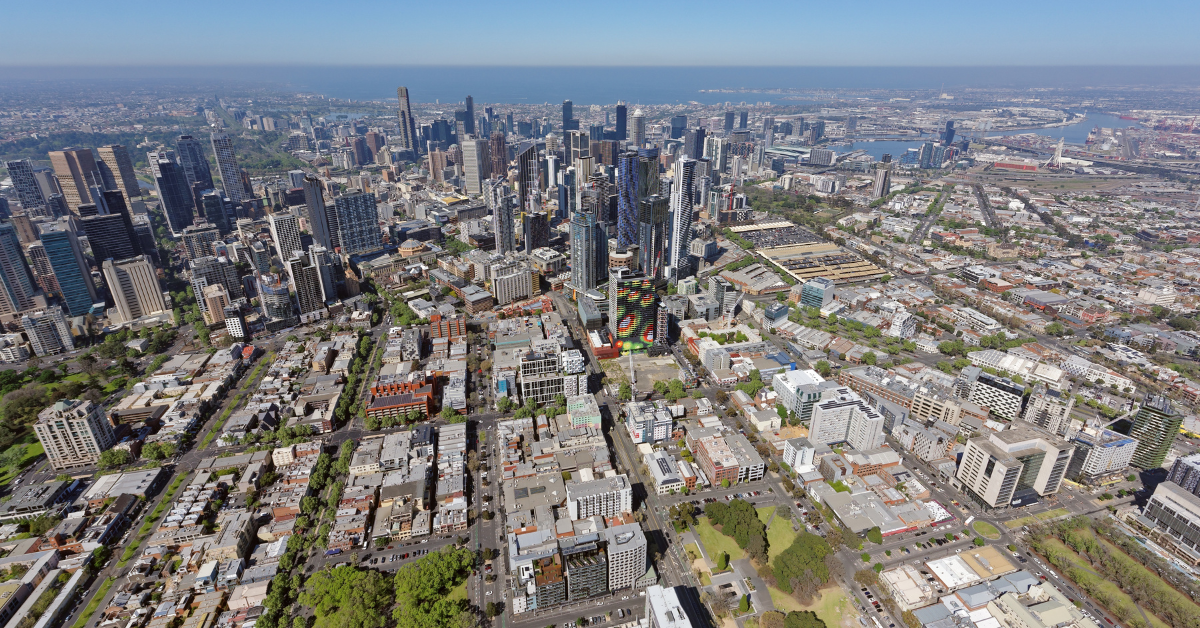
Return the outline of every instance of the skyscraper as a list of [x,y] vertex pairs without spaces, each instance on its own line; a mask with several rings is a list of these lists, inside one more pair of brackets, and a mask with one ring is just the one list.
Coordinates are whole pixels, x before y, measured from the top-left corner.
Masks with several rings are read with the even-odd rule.
[[324,292],[322,286],[321,270],[313,260],[311,256],[296,252],[287,262],[295,289],[299,307],[300,319],[302,323],[308,322],[321,318],[325,308]]
[[211,223],[199,223],[185,228],[182,234],[182,240],[188,259],[195,260],[203,257],[215,255],[212,245],[219,240],[219,232]]
[[235,203],[241,203],[246,197],[232,142],[227,135],[219,133],[213,133],[210,137],[211,144],[225,195]]
[[398,137],[394,139],[394,143],[404,150],[411,152],[411,157],[415,158],[418,144],[416,124],[412,114],[407,87],[397,87],[397,94],[399,105],[399,125]]
[[616,107],[615,124],[615,139],[620,142],[624,142],[628,138],[627,129],[627,110],[626,106],[623,102],[619,102]]
[[609,285],[609,328],[613,338],[613,345],[622,355],[645,352],[654,342],[656,330],[657,299],[652,280],[641,273],[624,268],[615,268],[610,270]]
[[670,270],[668,274],[668,279],[680,279],[691,275],[690,262],[690,247],[691,243],[695,189],[696,160],[685,157],[675,161],[673,183],[670,202],[671,220],[670,252],[669,261]]
[[308,214],[308,220],[314,243],[332,251],[340,246],[338,239],[338,227],[335,213],[330,211],[325,202],[322,181],[315,176],[307,175],[304,180],[303,188]]
[[198,208],[203,220],[216,227],[219,233],[223,235],[230,233],[232,229],[230,222],[226,200],[221,193],[215,190],[210,190],[200,195]]
[[0,222],[0,282],[3,288],[0,292],[0,314],[12,314],[35,307],[37,302],[35,301],[36,287],[28,265],[22,251],[16,228],[9,222]]
[[131,224],[127,225],[125,217],[119,214],[109,213],[86,217],[81,219],[85,231],[95,259],[99,264],[108,259],[125,259],[140,254],[141,249]]
[[282,329],[293,324],[295,320],[295,309],[291,299],[288,283],[275,274],[261,274],[259,278],[258,292],[264,315],[268,320],[267,324],[268,328]]
[[116,144],[103,146],[97,149],[100,160],[98,165],[101,169],[105,184],[105,189],[120,191],[127,205],[132,205],[132,199],[141,197],[140,187],[134,171],[132,160],[126,147],[122,145]]
[[724,115],[724,121],[723,130],[727,134],[733,131],[735,120],[735,113],[732,111],[727,111]]
[[687,116],[682,114],[671,117],[670,123],[670,135],[671,139],[678,139],[682,137],[687,129]]
[[202,189],[208,190],[216,187],[213,180],[208,162],[204,155],[201,142],[190,135],[180,135],[177,140],[176,144],[179,161],[190,187],[198,183],[202,184]]
[[48,306],[36,311],[25,313],[21,318],[21,325],[31,343],[34,353],[39,356],[56,355],[74,350],[74,343],[68,324],[61,307],[57,306]]
[[571,284],[576,290],[585,291],[597,287],[602,280],[607,278],[608,256],[608,241],[599,198],[585,197],[581,205],[572,216],[570,230]]
[[120,323],[133,321],[139,318],[163,312],[167,309],[163,293],[158,281],[155,268],[148,256],[142,255],[131,258],[120,260],[107,259],[102,262],[103,275],[114,300],[116,313]]
[[565,137],[566,143],[565,148],[567,164],[571,165],[575,165],[578,160],[590,156],[590,139],[587,132],[574,130],[567,132]]
[[[244,298],[244,292],[235,266],[226,256],[218,257],[210,255],[189,261],[189,267],[192,277],[191,283],[194,295],[202,295],[206,286],[223,285],[231,302],[237,301]],[[196,299],[202,312],[208,312],[207,306],[201,298]]]
[[874,172],[874,177],[872,189],[872,199],[878,199],[887,195],[890,190],[890,169],[885,166],[876,168]]
[[[465,130],[468,135],[475,135],[475,120],[473,98],[471,95],[467,95],[465,99],[465,115],[464,126]],[[463,137],[458,139],[462,141]]]
[[524,214],[523,234],[525,245],[525,254],[531,254],[535,249],[548,246],[550,234],[548,217],[546,213],[541,211],[531,211]]
[[574,123],[573,114],[573,102],[570,100],[564,100],[562,104],[562,130],[565,132],[576,128]]
[[268,215],[268,221],[272,238],[275,243],[277,255],[281,261],[285,262],[291,258],[295,252],[303,252],[298,219],[295,215],[286,213],[276,213]]
[[104,187],[104,180],[91,149],[66,149],[59,151],[50,151],[49,156],[57,180],[69,208],[74,212],[80,205],[94,202],[89,195],[89,187],[95,185]]
[[503,177],[507,176],[508,168],[508,154],[505,134],[500,132],[495,132],[491,135],[489,144],[490,160],[490,167],[488,177]]
[[643,148],[635,152],[629,151],[618,157],[617,189],[618,203],[618,246],[625,248],[639,243],[639,213],[641,209],[641,201],[659,191],[658,165],[658,152],[656,148]]
[[40,412],[34,429],[44,449],[51,466],[56,470],[93,465],[99,461],[101,453],[109,449],[117,442],[111,423],[107,420],[103,407],[90,401],[61,399]]
[[60,289],[63,303],[69,317],[82,316],[89,313],[93,304],[99,300],[90,273],[90,269],[84,258],[81,247],[76,236],[64,218],[58,222],[42,226],[40,238]]
[[379,225],[377,202],[374,194],[356,189],[349,189],[343,194],[335,198],[336,221],[339,226],[339,240],[343,254],[348,255],[378,251],[383,248],[382,235]]
[[465,191],[469,194],[482,194],[482,184],[489,174],[489,150],[488,143],[481,139],[468,138],[460,142],[463,159],[463,181]]
[[1146,471],[1161,467],[1172,446],[1182,421],[1182,416],[1173,406],[1167,397],[1147,395],[1133,420],[1129,435],[1139,442],[1130,465]]
[[173,161],[160,158],[157,163],[158,175],[156,179],[156,185],[161,205],[171,231],[176,235],[181,234],[184,228],[193,224],[194,220],[194,200],[181,167]]
[[[714,173],[724,173],[728,167],[729,151],[730,144],[728,138],[709,136],[704,139],[704,147],[703,158],[710,160],[711,171]],[[715,175],[710,175],[715,180]]]
[[684,135],[684,140],[681,154],[689,157],[694,160],[703,157],[706,133],[702,127],[696,129],[688,130]]
[[632,141],[636,148],[641,148],[646,140],[646,125],[644,112],[639,108],[633,112],[633,126]]
[[46,201],[35,177],[33,166],[29,159],[4,162],[5,166],[12,180],[13,185],[17,193],[19,201],[28,214],[35,214],[37,209],[45,206]]
[[533,142],[525,142],[517,154],[518,168],[518,190],[520,197],[520,206],[522,214],[540,207],[540,203],[537,194],[540,189],[540,167],[538,156],[537,144]]
[[668,264],[669,256],[666,252],[669,205],[669,198],[655,194],[644,198],[639,202],[638,223],[639,265],[643,273],[652,280],[661,277],[663,268]]
[[739,120],[738,129],[748,129],[748,111],[740,111],[739,114]]
[[40,241],[35,241],[27,246],[26,250],[36,282],[47,297],[58,297],[61,292],[43,245]]
[[493,231],[495,235],[495,252],[501,255],[516,251],[514,217],[513,213],[518,201],[508,187],[504,179],[491,179],[485,183],[485,199],[492,212]]

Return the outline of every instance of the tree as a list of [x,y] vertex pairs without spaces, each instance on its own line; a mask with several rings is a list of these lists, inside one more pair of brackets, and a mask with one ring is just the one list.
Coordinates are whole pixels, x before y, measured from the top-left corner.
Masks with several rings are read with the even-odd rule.
[[812,611],[790,611],[785,619],[784,628],[826,628],[826,624]]
[[[343,626],[361,626],[367,628],[381,628],[388,623],[384,609],[391,608],[395,594],[388,578],[377,571],[360,569],[351,565],[317,571],[309,578],[305,592],[299,596],[300,603],[313,608],[316,621],[313,628],[333,628]],[[271,592],[279,588],[277,579],[272,585]]]
[[774,575],[781,590],[798,596],[801,602],[812,599],[821,585],[828,582],[830,576],[829,569],[825,562],[825,557],[832,554],[833,549],[825,538],[806,532],[800,532],[794,539],[791,545],[773,559],[771,566]]
[[974,540],[974,544],[977,546],[981,547],[985,545],[985,543],[983,539],[977,536]]
[[825,360],[820,360],[814,365],[819,374],[823,377],[829,377],[832,371],[831,366],[829,362]]
[[726,403],[728,399],[728,394],[723,390],[717,390],[715,394],[716,401],[720,404]]
[[422,557],[419,561],[405,565],[397,571],[395,578],[396,607],[393,612],[393,618],[399,627],[448,626],[458,625],[459,617],[466,608],[465,600],[448,597],[450,591],[464,581],[475,562],[474,551],[447,547]]
[[110,469],[129,464],[133,460],[132,455],[129,450],[123,449],[110,449],[101,453],[99,460],[99,467],[103,469]]
[[632,398],[632,389],[629,383],[623,383],[619,386],[618,397],[620,401],[630,401]]
[[877,358],[876,354],[872,351],[866,351],[862,357],[862,363],[873,366],[877,363]]
[[867,531],[867,539],[873,543],[877,545],[882,545],[883,540],[880,528],[876,526]]
[[745,595],[740,598],[738,610],[740,614],[745,614],[749,612],[750,608],[749,595]]
[[728,479],[722,479],[721,484],[722,488],[727,488],[731,485]]
[[662,380],[658,380],[653,383],[653,388],[656,393],[661,395],[665,395],[668,390],[668,385],[666,381]]
[[495,602],[487,602],[486,607],[485,613],[488,619],[492,619],[498,615],[497,607]]
[[724,552],[720,552],[717,557],[716,564],[716,571],[723,571],[727,568],[728,560],[728,553]]

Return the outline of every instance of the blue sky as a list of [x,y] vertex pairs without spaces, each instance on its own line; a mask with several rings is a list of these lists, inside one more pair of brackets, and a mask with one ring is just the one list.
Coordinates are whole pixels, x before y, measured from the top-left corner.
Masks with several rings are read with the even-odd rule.
[[795,66],[866,65],[1200,65],[1200,40],[1193,31],[1200,15],[1200,3],[1162,1],[1082,2],[1007,0],[952,2],[939,1],[775,2],[762,0],[669,2],[646,0],[495,2],[464,0],[449,2],[315,2],[296,0],[173,2],[133,0],[64,0],[55,3],[11,2],[3,12],[8,27],[0,39],[0,65],[222,65],[226,64],[371,65],[782,65]]

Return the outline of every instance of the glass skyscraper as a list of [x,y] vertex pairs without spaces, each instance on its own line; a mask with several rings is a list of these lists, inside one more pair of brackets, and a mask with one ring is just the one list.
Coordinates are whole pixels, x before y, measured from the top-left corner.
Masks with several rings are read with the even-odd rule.
[[609,301],[610,331],[613,337],[613,345],[621,355],[646,352],[656,339],[657,297],[652,280],[641,273],[622,268],[615,268],[610,271],[609,288]]
[[70,231],[64,221],[50,225],[43,226],[40,238],[46,254],[58,283],[64,307],[70,317],[81,316],[89,313],[93,304],[97,302],[97,294],[87,265],[82,254],[82,250],[74,233]]

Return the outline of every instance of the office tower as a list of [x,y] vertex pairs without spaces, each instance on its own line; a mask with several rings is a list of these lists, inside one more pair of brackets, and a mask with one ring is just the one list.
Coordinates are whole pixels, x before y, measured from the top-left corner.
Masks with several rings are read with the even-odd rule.
[[506,139],[504,133],[494,132],[491,136],[489,144],[490,162],[489,177],[506,177],[508,170],[508,155]]
[[946,122],[944,133],[943,131],[942,143],[947,146],[953,143],[955,135],[955,128],[953,119]]
[[1129,436],[1101,427],[1086,426],[1071,435],[1071,442],[1076,447],[1066,476],[1076,481],[1092,485],[1104,484],[1124,478],[1137,447],[1137,441]]
[[415,157],[418,145],[416,124],[411,109],[408,87],[397,87],[397,94],[399,105],[399,124],[398,136],[393,142],[403,150],[411,152],[411,156]]
[[248,198],[245,192],[231,139],[226,134],[212,133],[210,137],[211,146],[214,153],[215,159],[225,195],[235,203],[240,203]]
[[851,389],[846,387],[823,389],[820,400],[813,407],[808,438],[815,444],[826,445],[845,442],[855,449],[862,450],[872,449],[882,446],[884,442],[884,417]]
[[565,156],[569,164],[574,165],[579,159],[591,156],[590,149],[590,139],[587,132],[574,130],[566,132]]
[[716,302],[718,311],[721,317],[732,317],[740,300],[741,295],[733,284],[723,277],[717,276],[711,276],[709,280],[708,296]]
[[118,191],[122,194],[127,205],[132,205],[132,199],[141,197],[140,187],[134,171],[132,159],[126,147],[118,144],[103,146],[97,149],[100,160],[98,165],[101,169],[105,184],[105,189]]
[[482,184],[489,174],[489,153],[487,140],[469,138],[460,142],[463,156],[463,180],[465,193],[477,195],[482,193]]
[[337,217],[336,222],[339,226],[339,239],[342,254],[349,255],[378,251],[383,248],[382,235],[379,225],[377,202],[374,194],[356,189],[349,189],[343,194],[335,198],[334,206]]
[[704,145],[703,158],[710,160],[710,170],[714,173],[722,173],[726,171],[728,167],[729,153],[730,144],[727,138],[709,136],[704,139]]
[[523,236],[525,244],[525,253],[530,254],[537,248],[548,247],[550,235],[548,216],[545,212],[537,211],[525,213],[523,224]]
[[738,129],[748,129],[748,111],[740,111],[739,114],[739,120]]
[[198,207],[203,220],[216,227],[221,236],[232,232],[226,199],[218,191],[210,190],[200,195]]
[[133,224],[133,229],[140,247],[141,253],[149,255],[157,261],[158,257],[157,246],[153,229],[148,216],[144,215],[140,215],[135,217]]
[[623,102],[619,102],[616,107],[615,122],[615,139],[619,142],[623,142],[628,139],[627,124],[627,107]]
[[540,166],[538,162],[538,150],[535,142],[525,142],[517,154],[518,168],[518,191],[522,216],[527,212],[541,207],[537,197],[537,193],[540,188]]
[[678,139],[682,137],[687,129],[687,116],[682,114],[671,117],[670,121],[670,139]]
[[0,290],[0,314],[11,314],[35,307],[36,287],[28,265],[22,252],[16,229],[10,222],[0,222],[0,281],[4,290]]
[[37,227],[30,219],[27,215],[18,214],[11,217],[11,223],[15,230],[20,243],[23,244],[28,244],[36,241],[38,236]]
[[1044,385],[1038,384],[1029,398],[1022,416],[1023,420],[1058,436],[1066,437],[1071,427],[1071,411],[1074,405],[1074,398],[1070,395],[1057,390],[1049,389]]
[[93,153],[90,149],[66,149],[61,151],[50,151],[49,156],[60,188],[70,210],[75,211],[80,205],[96,202],[90,197],[89,187],[95,185],[104,186],[104,179]]
[[21,318],[22,328],[26,333],[35,354],[41,357],[52,355],[56,355],[74,350],[74,343],[68,324],[61,307],[57,306],[48,306],[36,311],[26,312]]
[[668,279],[680,279],[691,275],[690,260],[690,247],[692,239],[693,209],[694,209],[696,160],[685,157],[676,160],[670,201],[671,221],[670,250],[669,265],[671,269]]
[[647,542],[639,524],[632,523],[606,528],[603,532],[603,537],[606,543],[608,570],[608,588],[614,592],[633,587],[636,581],[647,572]]
[[1195,453],[1176,458],[1166,480],[1174,483],[1184,490],[1194,495],[1200,495],[1200,454]]
[[570,230],[571,280],[572,286],[579,291],[585,291],[596,287],[607,278],[608,258],[608,239],[601,213],[602,209],[598,199],[587,197],[582,201],[581,205],[572,215]]
[[321,318],[321,314],[325,309],[325,301],[322,281],[321,270],[309,255],[296,252],[287,262],[296,293],[301,322],[307,322]]
[[654,194],[642,199],[639,206],[638,220],[639,267],[650,279],[657,279],[662,276],[664,267],[669,264],[669,253],[667,253],[667,240],[668,218],[670,202],[668,198]]
[[658,175],[658,152],[656,148],[643,149],[636,152],[629,151],[618,157],[617,189],[618,205],[618,246],[623,249],[639,243],[639,217],[642,200],[659,192],[660,185]]
[[155,180],[160,202],[170,230],[177,236],[182,232],[184,228],[193,224],[194,220],[194,200],[181,167],[173,161],[160,158],[157,163],[159,173]]
[[202,312],[207,312],[207,307],[200,297],[204,292],[205,287],[219,284],[224,286],[230,302],[237,302],[245,297],[235,265],[226,256],[218,257],[210,255],[189,261],[189,268],[192,276],[191,283],[199,305]]
[[102,262],[102,271],[114,301],[118,322],[123,323],[133,321],[145,316],[153,315],[168,310],[157,277],[155,267],[148,256],[140,255],[132,258],[119,260],[107,259]]
[[968,497],[987,509],[1027,505],[1058,491],[1069,466],[1074,447],[1063,439],[1028,424],[1017,423],[1000,432],[991,432],[987,435],[969,439],[956,475]]
[[638,148],[642,147],[646,140],[646,132],[645,113],[639,108],[633,112],[633,122],[632,143]]
[[[314,243],[330,250],[335,250],[340,246],[338,235],[339,227],[337,223],[336,214],[329,209],[325,202],[322,181],[313,175],[307,175],[304,180],[304,193],[308,214],[308,221]],[[281,259],[286,259],[291,256],[281,256]]]
[[[1172,482],[1161,482],[1156,486],[1144,511],[1144,516],[1154,527],[1154,537],[1159,544],[1166,545],[1175,546],[1177,554],[1193,555],[1200,550],[1200,531],[1197,524],[1200,519],[1200,498]],[[1190,551],[1179,551],[1185,548]]]
[[833,281],[822,277],[817,277],[806,282],[802,287],[800,305],[810,307],[823,308],[833,300],[835,292],[835,285]]
[[703,158],[703,152],[706,134],[704,128],[700,128],[687,131],[684,135],[684,139],[680,154],[695,159]]
[[878,167],[874,172],[874,178],[872,190],[872,199],[878,199],[887,195],[890,191],[890,169],[886,167]]
[[294,253],[303,251],[299,226],[299,220],[295,215],[278,213],[268,215],[268,221],[272,238],[275,243],[276,252],[281,261],[290,260]]
[[604,124],[593,124],[589,125],[587,133],[593,142],[603,141],[605,138]]
[[290,188],[295,189],[302,188],[305,171],[297,169],[288,171],[288,177]]
[[464,127],[467,134],[471,135],[475,134],[475,120],[473,98],[470,94],[465,97],[465,112]]
[[563,131],[568,131],[576,128],[574,123],[573,114],[573,104],[571,100],[564,100],[562,104],[562,127]]
[[36,210],[45,206],[46,200],[35,177],[33,166],[29,159],[6,161],[5,166],[12,180],[12,184],[16,191],[18,199],[27,214],[36,214]]
[[160,175],[158,163],[162,160],[172,161],[177,163],[177,159],[175,151],[171,150],[163,150],[161,151],[155,151],[147,152],[147,163],[149,164],[153,178],[158,178]]
[[35,241],[25,249],[37,284],[47,297],[59,297],[61,292],[43,244],[39,241]]
[[608,298],[609,312],[609,328],[613,338],[613,346],[622,355],[645,352],[654,342],[656,337],[657,299],[652,280],[640,272],[618,267],[610,269]]
[[735,119],[735,112],[731,111],[726,111],[724,115],[724,120],[723,129],[726,134],[732,133],[734,127]]
[[271,255],[270,252],[261,240],[255,239],[249,248],[249,254],[251,261],[251,266],[259,273],[265,273],[269,272]]
[[295,312],[287,282],[282,280],[281,277],[271,274],[261,274],[259,278],[258,291],[263,313],[268,320],[268,328],[273,327],[272,322],[277,322],[279,329],[289,326],[295,319]]
[[[123,259],[141,254],[140,244],[133,231],[132,224],[127,224],[127,220],[123,215],[110,213],[86,217],[81,220],[96,262],[100,263],[107,259]],[[114,192],[119,196],[120,192]]]
[[219,232],[214,225],[207,223],[199,223],[185,228],[181,235],[183,244],[189,260],[195,260],[203,257],[215,255],[212,245],[220,239]]
[[1165,396],[1146,395],[1142,404],[1132,421],[1129,435],[1139,442],[1131,464],[1139,469],[1148,470],[1155,469],[1161,466],[1172,446],[1182,421],[1182,416]]
[[99,461],[101,453],[116,445],[116,438],[111,424],[106,417],[103,407],[86,400],[72,400],[62,399],[40,412],[34,430],[43,446],[49,462],[55,471],[93,465]]
[[90,271],[75,233],[71,230],[66,218],[58,222],[42,226],[40,238],[57,281],[67,314],[72,317],[87,315],[98,299]]
[[502,255],[516,251],[515,235],[514,210],[518,204],[516,197],[512,194],[504,179],[491,179],[485,183],[485,199],[492,212],[493,231],[495,236],[495,252]]

